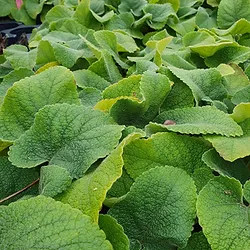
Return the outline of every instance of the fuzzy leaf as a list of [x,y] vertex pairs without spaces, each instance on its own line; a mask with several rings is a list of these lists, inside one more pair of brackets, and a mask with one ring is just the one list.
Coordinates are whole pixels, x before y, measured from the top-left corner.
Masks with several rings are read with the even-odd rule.
[[193,180],[188,176],[186,172],[180,169],[168,166],[154,168],[144,173],[137,178],[130,191],[123,200],[110,209],[109,214],[116,218],[123,227],[130,240],[138,240],[145,249],[157,250],[174,249],[178,246],[183,247],[187,244],[187,241],[191,233],[195,215],[196,189]]
[[79,102],[73,75],[68,69],[61,67],[53,67],[37,75],[27,78],[25,78],[14,84],[7,92],[0,110],[0,136],[3,140],[7,140],[11,141],[15,140],[23,134],[27,130],[28,130],[33,123],[36,112],[41,108],[48,104],[60,103],[79,104]]
[[57,198],[62,202],[70,204],[71,206],[79,209],[85,214],[89,215],[94,222],[98,222],[98,217],[102,204],[105,199],[107,191],[111,188],[112,184],[122,175],[123,160],[122,158],[123,148],[126,144],[135,139],[140,137],[142,135],[138,133],[136,134],[132,134],[124,139],[124,140],[95,170],[87,174],[83,177],[73,183],[67,191]]
[[[228,115],[214,107],[210,106],[202,106],[204,107],[199,107],[185,108],[166,111],[157,116],[154,120],[162,127],[166,126],[166,130],[187,134],[218,134],[228,136],[237,136],[242,135],[242,130],[240,126],[231,118]],[[165,120],[172,120],[176,124],[170,125],[164,125]]]
[[[249,208],[243,204],[243,196],[241,183],[236,180],[221,176],[213,179],[203,188],[198,197],[197,208],[199,222],[207,239],[210,244],[212,249],[220,250],[229,249],[238,249],[247,250],[249,249],[250,241],[249,212]],[[249,187],[245,187],[247,192]]]
[[205,136],[205,139],[212,143],[213,146],[220,155],[226,160],[232,162],[237,159],[250,155],[250,150],[249,146],[250,140],[250,117],[239,124],[242,128],[243,132],[243,136],[232,138],[234,137],[214,136]]
[[38,196],[38,197],[13,203],[7,207],[3,206],[0,207],[0,238],[1,236],[0,248],[9,250],[24,249],[34,250],[37,249],[61,249],[70,250],[81,249],[104,250],[111,250],[113,249],[110,243],[105,239],[105,235],[103,231],[99,230],[98,226],[92,223],[89,217],[83,214],[78,210],[49,198],[42,196]]
[[122,126],[114,125],[110,117],[99,111],[95,111],[87,107],[65,104],[59,104],[55,105],[47,105],[37,113],[33,126],[22,136],[17,140],[11,148],[9,153],[11,162],[20,168],[30,168],[49,161],[49,164],[54,164],[67,169],[73,178],[78,178],[83,175],[86,170],[99,158],[105,157],[116,146],[121,135]]
[[203,153],[209,149],[209,145],[205,143],[205,141],[200,138],[191,137],[184,135],[179,135],[174,133],[168,132],[162,133],[157,133],[153,135],[147,139],[140,139],[133,141],[124,148],[124,152],[123,156],[124,160],[124,166],[130,176],[135,179],[144,172],[156,166],[168,165],[181,168],[185,170],[190,174],[197,168],[206,166],[201,159]]
[[114,250],[129,250],[129,240],[125,234],[123,229],[121,225],[119,225],[117,221],[112,217],[109,215],[104,215],[100,214],[99,221],[99,227],[105,232],[107,239],[108,240],[109,240],[112,245]]

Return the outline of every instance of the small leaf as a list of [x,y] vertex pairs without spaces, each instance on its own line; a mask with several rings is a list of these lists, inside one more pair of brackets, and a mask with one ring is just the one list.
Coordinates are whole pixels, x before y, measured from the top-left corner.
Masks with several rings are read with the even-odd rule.
[[[166,111],[161,114],[155,118],[155,121],[162,124],[161,126],[167,125],[166,129],[171,131],[188,134],[219,134],[227,136],[238,136],[242,135],[242,130],[240,126],[235,122],[228,115],[214,107],[210,106],[202,106],[204,107],[199,107],[185,108]],[[174,121],[174,124],[165,124],[165,120],[170,120]]]
[[114,250],[129,250],[129,240],[125,234],[123,229],[121,225],[119,225],[117,221],[112,217],[109,215],[104,215],[100,214],[99,221],[99,227],[105,232],[107,240],[109,240],[112,245]]
[[8,207],[4,206],[0,206],[0,238],[1,236],[0,248],[12,250],[19,249],[28,249],[32,250],[39,249],[61,249],[70,250],[81,249],[104,250],[109,250],[113,249],[111,244],[105,239],[105,235],[103,231],[99,230],[98,226],[92,223],[89,217],[83,214],[78,210],[49,198],[43,196],[39,196],[31,199],[11,203]]
[[58,104],[56,105],[47,105],[37,113],[33,126],[22,136],[17,140],[11,148],[9,154],[11,162],[15,165],[22,168],[31,168],[49,161],[49,164],[56,165],[67,169],[72,178],[78,178],[83,175],[90,166],[93,163],[98,159],[104,157],[111,152],[114,147],[116,146],[121,135],[122,126],[115,125],[111,118],[99,111],[95,111],[87,107],[65,104]]
[[132,0],[121,0],[121,2],[119,6],[118,5],[118,9],[120,13],[129,12],[131,11],[135,16],[140,16],[142,11],[143,7],[147,5],[147,1],[145,0],[137,0],[136,2]]
[[188,241],[188,242],[187,246],[182,250],[211,250],[211,248],[207,240],[202,231],[198,232],[196,232],[192,234]]
[[53,197],[67,189],[70,185],[72,181],[72,179],[69,174],[67,170],[58,166],[52,165],[48,165],[50,166],[43,166],[40,171],[39,192],[41,194],[45,196],[48,196]]
[[230,116],[238,123],[243,121],[249,118],[250,118],[250,102],[246,103],[241,103],[234,107],[233,112]]
[[125,232],[131,241],[138,240],[145,249],[159,250],[174,249],[178,246],[184,248],[191,233],[195,215],[196,191],[193,180],[188,176],[186,172],[180,169],[168,166],[154,168],[146,172],[137,178],[130,191],[125,198],[109,210],[109,214],[116,218],[118,222],[123,226]]
[[[207,239],[210,244],[212,249],[222,250],[227,249],[236,249],[249,250],[250,240],[249,236],[250,232],[249,223],[249,208],[244,205],[243,202],[242,186],[240,182],[232,178],[220,176],[213,179],[205,186],[199,194],[197,204],[197,211],[200,224]],[[246,191],[248,191],[248,187],[245,187]]]
[[221,175],[231,177],[233,177],[237,179],[243,184],[249,179],[250,179],[250,171],[242,159],[239,159],[233,162],[225,161],[214,149],[210,149],[210,150],[204,153],[202,157],[202,159],[209,167],[217,172]]

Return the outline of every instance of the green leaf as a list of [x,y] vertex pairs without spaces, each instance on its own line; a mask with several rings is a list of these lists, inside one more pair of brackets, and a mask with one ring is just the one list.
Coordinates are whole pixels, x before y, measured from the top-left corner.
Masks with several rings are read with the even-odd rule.
[[8,89],[16,82],[26,77],[32,76],[35,73],[31,70],[26,68],[21,68],[14,70],[9,73],[9,74],[4,77],[2,82],[0,85],[0,103],[1,105],[6,94]]
[[233,96],[239,91],[243,89],[244,89],[244,87],[250,86],[250,82],[248,78],[244,73],[243,71],[238,65],[234,64],[230,64],[231,67],[233,68],[234,72],[235,73],[224,76],[223,81],[224,84],[228,92],[229,96]]
[[106,88],[110,85],[110,83],[95,73],[89,70],[84,70],[78,70],[73,72],[76,82],[77,86],[81,87],[82,88],[87,87],[91,87],[96,88],[100,90],[104,90]]
[[188,70],[180,69],[172,66],[170,67],[169,65],[169,68],[173,74],[174,74],[179,78],[185,83],[186,83],[191,90],[195,98],[196,104],[203,100],[223,100],[226,96],[227,92],[221,81],[221,75],[218,70],[212,68],[210,69],[200,69]]
[[129,241],[126,235],[125,234],[123,229],[121,225],[119,225],[115,219],[109,215],[104,215],[100,214],[99,221],[99,227],[105,232],[107,240],[109,240],[112,245],[114,250],[129,250]]
[[118,5],[118,9],[120,13],[129,12],[131,11],[135,16],[140,16],[142,11],[143,7],[147,5],[147,1],[145,0],[137,0],[136,2],[132,0],[121,0],[121,2],[119,6]]
[[28,13],[32,19],[36,19],[37,15],[41,13],[42,10],[45,2],[47,1],[45,0],[24,0],[25,7]]
[[176,14],[171,4],[170,3],[166,3],[164,4],[148,4],[143,8],[143,12],[146,14],[151,14],[152,16],[153,17],[149,19],[151,20],[147,20],[147,24],[152,28],[158,30],[163,28],[166,24],[170,16],[171,17],[176,17],[177,20]]
[[217,7],[219,4],[221,0],[207,0],[207,3],[213,7]]
[[238,1],[230,0],[221,0],[221,1],[218,7],[218,14],[217,18],[218,26],[221,28],[228,28],[241,18],[244,18],[250,21],[250,1],[248,0],[236,0]]
[[144,172],[148,170],[157,166],[161,166],[168,165],[181,168],[191,174],[195,169],[207,166],[202,162],[201,158],[204,152],[210,148],[206,142],[200,138],[192,137],[184,135],[181,135],[169,132],[165,132],[163,133],[157,133],[153,135],[147,139],[140,139],[133,141],[124,148],[124,152],[123,156],[124,160],[124,166],[130,176],[134,179],[141,175]]
[[40,171],[39,192],[41,194],[45,196],[48,196],[53,197],[67,189],[71,184],[72,180],[67,170],[58,166],[52,165],[48,165],[50,166],[43,166]]
[[118,69],[113,60],[111,55],[107,52],[106,51],[102,51],[101,55],[102,55],[100,59],[92,64],[88,69],[93,72],[95,73],[109,82],[112,83],[118,82],[122,77]]
[[126,34],[124,34],[120,32],[114,32],[116,36],[117,44],[117,51],[120,52],[127,52],[132,53],[139,49],[136,44],[135,40],[130,36]]
[[79,104],[79,102],[73,75],[68,69],[61,67],[53,67],[37,75],[32,76],[28,78],[25,78],[14,84],[8,91],[0,110],[0,136],[2,139],[11,141],[15,140],[23,134],[27,130],[28,130],[33,123],[36,112],[41,108],[48,104],[61,103]]
[[249,33],[250,26],[250,22],[245,19],[240,19],[232,25],[232,26],[225,30],[219,29],[213,29],[216,33],[217,34],[221,36],[225,36],[229,34],[231,34],[233,36],[242,35],[248,33]]
[[[220,177],[216,177],[212,180],[203,188],[198,197],[197,210],[199,222],[207,239],[210,244],[212,249],[222,250],[227,249],[240,249],[245,250],[249,249],[250,242],[249,233],[250,235],[249,220],[249,208],[244,205],[243,200],[242,187],[239,181],[221,176]],[[246,191],[248,192],[248,187],[246,187]]]
[[94,17],[90,8],[90,0],[84,0],[79,3],[74,14],[74,17],[77,21],[78,22],[84,26],[91,29],[95,29],[96,30],[100,28],[100,24]]
[[95,88],[91,87],[83,87],[83,88],[79,93],[79,97],[83,106],[88,106],[93,107],[102,99],[102,95],[101,91]]
[[[161,127],[166,127],[166,130],[187,134],[218,134],[228,136],[238,136],[242,135],[242,129],[233,119],[223,112],[212,106],[205,106],[201,107],[184,108],[166,111],[162,113],[154,119]],[[168,120],[172,121],[176,124],[165,124],[164,122]]]
[[98,222],[99,211],[101,210],[102,204],[105,199],[107,191],[111,188],[112,184],[122,175],[123,160],[122,158],[123,148],[126,144],[135,139],[141,136],[140,132],[136,134],[132,134],[124,139],[122,143],[93,171],[85,175],[81,178],[74,182],[67,191],[57,198],[62,202],[70,204],[71,206],[79,209],[85,214],[89,215],[94,222]]
[[36,59],[36,52],[38,51],[34,50],[28,51],[28,50],[25,46],[19,45],[12,45],[10,46],[4,50],[4,55],[14,69],[23,68],[33,69],[34,65],[35,67]]
[[239,159],[233,162],[226,161],[213,149],[208,150],[210,151],[205,152],[203,156],[202,155],[202,160],[212,169],[216,171],[221,175],[231,177],[233,177],[237,179],[243,184],[249,179],[250,179],[250,171],[242,159]]
[[[24,188],[30,184],[34,181],[39,178],[39,172],[35,169],[21,169],[16,167],[11,164],[7,157],[1,155],[0,160],[0,181],[1,185],[0,194],[0,199],[2,199]],[[32,193],[32,190],[27,190],[27,191],[15,197],[16,199],[21,197],[22,195]]]
[[123,68],[128,68],[128,65],[120,59],[117,49],[117,41],[115,33],[111,31],[105,30],[100,30],[96,32],[95,31],[94,36],[97,41],[101,46],[103,49],[107,50],[108,53],[113,56],[114,60]]
[[250,149],[248,145],[249,145],[250,141],[250,118],[249,118],[238,124],[242,127],[243,132],[243,136],[232,138],[234,137],[213,136],[205,136],[205,140],[206,139],[211,142],[213,146],[220,155],[226,160],[232,162],[237,159],[250,155]]
[[200,56],[205,57],[209,57],[215,54],[215,53],[223,48],[231,46],[235,46],[238,44],[234,42],[227,40],[222,40],[216,41],[215,37],[205,30],[200,30],[202,31],[195,31],[187,33],[183,38],[183,43],[185,47],[189,47],[192,51],[199,54]]
[[4,17],[10,14],[11,10],[11,9],[16,7],[15,4],[15,2],[13,1],[0,0],[0,5],[1,7],[0,12],[0,16],[3,17]]
[[188,243],[186,247],[181,249],[186,250],[211,250],[211,248],[207,240],[202,231],[198,232],[196,232],[192,234],[188,241]]
[[250,201],[250,180],[249,180],[245,183],[243,193],[246,200],[249,201]]
[[241,104],[243,101],[243,103],[247,103],[250,102],[250,85],[247,86],[241,89],[237,92],[234,95],[231,100],[234,104]]
[[27,249],[31,250],[40,249],[58,249],[73,250],[78,249],[109,250],[113,249],[111,245],[105,238],[105,235],[103,231],[99,230],[98,226],[92,223],[89,217],[81,213],[79,210],[71,208],[69,205],[65,205],[52,199],[41,196],[13,203],[6,207],[4,206],[0,207],[0,234],[1,240],[0,245],[1,249],[7,249],[11,250],[20,249]]
[[230,115],[231,117],[232,118],[238,123],[243,121],[247,119],[248,118],[250,118],[250,102],[246,103],[241,103],[236,106],[235,107],[232,114]]
[[[33,25],[35,24],[35,20],[30,17],[28,13],[25,5],[23,4],[22,4],[20,9],[16,7],[17,6],[11,8],[11,14],[12,18],[19,22],[21,22],[25,24],[26,25]],[[10,0],[12,1],[14,0]]]
[[199,28],[204,28],[209,29],[217,27],[217,22],[216,18],[217,16],[217,12],[214,10],[208,9],[202,8],[204,7],[199,7],[196,16],[196,22]]
[[56,61],[56,59],[54,51],[52,44],[48,41],[44,41],[42,39],[39,43],[37,50],[37,53],[36,64],[44,65],[45,64]]
[[189,175],[184,171],[180,169],[168,166],[157,167],[146,172],[137,178],[130,191],[123,200],[110,209],[109,214],[116,218],[123,227],[130,240],[138,240],[145,249],[159,250],[174,249],[178,246],[183,247],[187,244],[187,241],[191,233],[195,215],[196,189],[193,181]]
[[74,11],[71,10],[67,7],[63,5],[58,5],[54,7],[46,14],[45,20],[49,23],[56,22],[60,21],[58,20],[64,21],[69,18],[70,18],[74,15]]
[[95,111],[87,107],[65,104],[58,104],[54,105],[47,105],[37,113],[33,126],[22,136],[16,141],[9,151],[10,159],[14,165],[23,168],[30,168],[49,161],[50,164],[54,164],[67,169],[73,178],[78,178],[83,175],[86,171],[97,159],[105,157],[116,146],[121,135],[122,126],[115,125],[110,117],[99,111]]
[[250,48],[242,46],[229,46],[231,47],[227,47],[223,48],[215,53],[214,55],[205,59],[205,62],[208,67],[216,67],[220,64],[222,63],[226,64],[233,63],[237,64],[242,63],[246,61],[250,58]]
[[197,189],[197,193],[199,193],[202,189],[208,182],[208,181],[214,177],[213,171],[210,168],[206,167],[200,167],[202,168],[195,169],[193,175],[192,173],[192,178],[194,181]]
[[[134,15],[133,17],[132,13],[126,12],[118,15],[114,15],[110,20],[105,26],[105,29],[115,31],[119,31],[124,32],[132,37],[142,39],[143,37],[143,36],[142,32],[134,27],[133,26],[135,20],[134,19]],[[134,2],[133,3],[134,5]]]

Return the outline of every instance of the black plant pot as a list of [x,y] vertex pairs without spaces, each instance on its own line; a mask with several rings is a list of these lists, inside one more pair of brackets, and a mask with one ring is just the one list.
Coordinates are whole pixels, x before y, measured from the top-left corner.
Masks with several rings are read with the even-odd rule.
[[19,22],[11,21],[9,22],[0,22],[0,30],[2,37],[6,37],[7,39],[7,44],[8,46],[13,44],[20,43],[22,44],[23,43],[19,41],[22,41],[24,34],[27,40],[28,40],[31,34],[33,29],[38,27],[40,25],[32,25],[28,26],[21,23]]

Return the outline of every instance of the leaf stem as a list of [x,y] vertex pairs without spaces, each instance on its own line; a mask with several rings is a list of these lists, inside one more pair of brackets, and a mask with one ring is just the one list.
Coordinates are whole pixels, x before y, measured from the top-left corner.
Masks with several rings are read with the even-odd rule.
[[34,185],[39,182],[39,178],[37,179],[22,189],[6,197],[1,200],[0,199],[0,204],[12,198],[25,191],[29,188],[33,186]]

